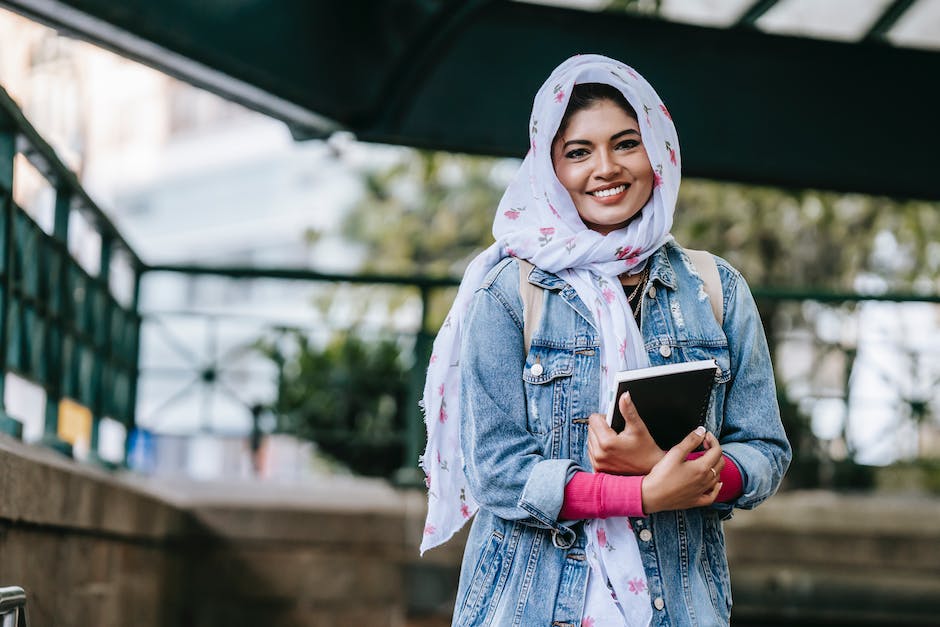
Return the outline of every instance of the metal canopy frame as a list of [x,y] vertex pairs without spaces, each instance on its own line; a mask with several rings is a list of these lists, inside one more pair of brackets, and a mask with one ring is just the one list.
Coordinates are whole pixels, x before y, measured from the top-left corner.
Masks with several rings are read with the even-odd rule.
[[324,137],[339,129],[351,131],[361,140],[490,155],[522,156],[527,146],[526,125],[533,94],[552,67],[571,54],[590,51],[606,54],[635,66],[655,85],[677,121],[683,146],[683,167],[687,176],[798,188],[814,188],[940,201],[940,184],[932,145],[940,136],[940,91],[931,87],[940,72],[940,53],[887,46],[884,36],[913,0],[891,2],[859,44],[765,34],[753,25],[776,1],[755,1],[731,29],[706,28],[629,14],[602,13],[498,0],[346,0],[284,0],[276,4],[254,0],[209,3],[192,0],[124,0],[0,0],[1,5],[140,61],[288,123],[297,138]]

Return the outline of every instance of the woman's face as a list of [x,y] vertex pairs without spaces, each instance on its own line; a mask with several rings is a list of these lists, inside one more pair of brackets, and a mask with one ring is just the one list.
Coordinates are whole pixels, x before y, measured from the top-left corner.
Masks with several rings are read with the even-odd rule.
[[641,137],[637,121],[611,100],[603,100],[572,115],[564,132],[557,135],[553,143],[552,158],[556,176],[570,194],[580,216],[587,227],[604,235],[623,227],[640,212],[650,198],[653,191],[655,176]]

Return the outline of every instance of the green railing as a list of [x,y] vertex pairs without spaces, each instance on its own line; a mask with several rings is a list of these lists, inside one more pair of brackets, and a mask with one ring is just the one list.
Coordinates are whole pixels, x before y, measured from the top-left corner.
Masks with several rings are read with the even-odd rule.
[[[97,452],[99,423],[103,416],[122,422],[128,430],[133,427],[137,376],[139,317],[136,309],[139,278],[143,264],[45,140],[33,128],[7,93],[0,87],[0,367],[5,375],[0,378],[0,424],[4,431],[21,436],[22,423],[8,416],[2,403],[6,372],[13,372],[43,388],[46,397],[43,443],[69,454],[72,447],[58,436],[65,398],[78,403],[78,411],[91,413],[90,449],[93,457]],[[35,168],[55,194],[52,232],[47,232],[14,201],[17,154]],[[69,251],[69,230],[73,212],[78,212],[100,237],[98,273],[88,273]],[[112,288],[112,262],[119,254],[127,265],[133,285],[128,303],[120,304]]]

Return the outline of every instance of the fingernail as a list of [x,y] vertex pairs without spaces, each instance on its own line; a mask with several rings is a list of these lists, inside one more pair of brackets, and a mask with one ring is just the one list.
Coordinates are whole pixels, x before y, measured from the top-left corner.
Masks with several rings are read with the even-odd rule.
[[631,401],[631,396],[629,391],[627,391],[623,395],[628,402]]
[[704,426],[700,426],[696,428],[694,432],[699,436],[704,436],[706,433],[706,429]]

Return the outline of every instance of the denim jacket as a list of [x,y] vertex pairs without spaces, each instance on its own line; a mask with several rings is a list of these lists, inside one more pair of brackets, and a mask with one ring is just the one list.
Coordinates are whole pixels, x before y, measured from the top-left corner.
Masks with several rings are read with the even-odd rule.
[[[588,415],[599,410],[600,343],[591,313],[571,286],[558,277],[535,267],[528,280],[546,290],[543,311],[527,357],[523,345],[523,319],[517,263],[506,258],[489,273],[468,311],[461,355],[461,443],[470,490],[481,506],[473,522],[463,558],[453,625],[580,626],[588,572],[583,521],[558,521],[566,484],[575,471],[592,469],[587,454]],[[732,507],[753,508],[776,491],[792,454],[780,420],[769,352],[757,310],[744,278],[724,260],[716,258],[723,291],[724,322],[720,328],[700,280],[682,249],[670,240],[651,257],[649,286],[643,298],[641,333],[652,365],[712,358],[720,365],[705,426],[719,438],[724,454],[741,469],[744,493],[732,503],[718,503],[706,508],[661,512],[632,520],[646,573],[655,626],[720,625],[730,621],[731,593],[721,520],[730,516]],[[537,362],[543,367],[537,376],[529,367]]]

